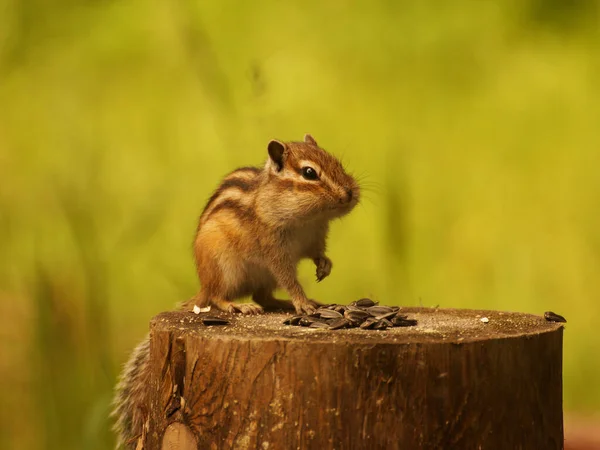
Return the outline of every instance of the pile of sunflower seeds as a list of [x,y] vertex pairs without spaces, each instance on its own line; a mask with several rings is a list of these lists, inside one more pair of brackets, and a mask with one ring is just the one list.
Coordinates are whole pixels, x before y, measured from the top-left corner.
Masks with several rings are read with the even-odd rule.
[[400,314],[400,308],[396,306],[391,307],[387,306],[379,306],[377,302],[367,298],[363,298],[348,305],[331,304],[320,307],[315,313],[307,315],[298,315],[290,317],[283,322],[286,325],[300,326],[312,328],[319,328],[333,330],[352,328],[356,328],[378,330],[384,330],[391,327],[402,327],[415,326],[418,322],[413,319],[408,319],[406,315]]

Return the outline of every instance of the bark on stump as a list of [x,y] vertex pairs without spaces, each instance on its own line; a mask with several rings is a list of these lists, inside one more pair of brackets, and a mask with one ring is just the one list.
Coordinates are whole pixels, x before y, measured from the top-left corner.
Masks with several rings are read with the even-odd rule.
[[[405,313],[418,320],[418,326],[380,331],[354,329],[333,331],[282,325],[284,314],[231,318],[230,326],[203,326],[196,314],[172,311],[155,316],[151,324],[151,382],[148,387],[149,427],[143,449],[321,449],[563,449],[562,384],[562,347],[563,327],[540,316],[505,312],[416,308],[402,308]],[[483,324],[481,317],[490,318]]]

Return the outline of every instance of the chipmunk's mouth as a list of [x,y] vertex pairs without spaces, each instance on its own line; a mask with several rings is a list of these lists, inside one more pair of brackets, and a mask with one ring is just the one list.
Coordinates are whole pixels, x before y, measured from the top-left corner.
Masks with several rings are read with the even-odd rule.
[[355,198],[348,202],[342,203],[337,204],[328,208],[327,211],[337,216],[341,216],[346,214],[350,212],[356,205],[358,203],[358,199]]

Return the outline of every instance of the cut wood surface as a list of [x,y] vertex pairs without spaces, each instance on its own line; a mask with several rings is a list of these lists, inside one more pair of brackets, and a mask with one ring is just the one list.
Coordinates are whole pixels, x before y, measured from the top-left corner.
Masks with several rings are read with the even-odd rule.
[[418,321],[417,326],[379,331],[354,329],[333,331],[283,325],[284,313],[248,317],[223,315],[232,321],[228,326],[203,326],[200,315],[183,312],[165,312],[153,318],[151,325],[151,376],[148,432],[140,449],[420,449],[563,449],[562,384],[562,348],[563,324],[548,322],[541,316],[509,312],[416,308],[402,308],[402,313]]

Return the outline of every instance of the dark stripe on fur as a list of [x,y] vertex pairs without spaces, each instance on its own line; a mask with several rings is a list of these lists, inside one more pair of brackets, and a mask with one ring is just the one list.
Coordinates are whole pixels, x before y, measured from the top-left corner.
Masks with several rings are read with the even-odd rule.
[[292,190],[308,192],[318,192],[323,189],[321,185],[315,182],[308,182],[296,181],[288,179],[283,179],[278,181],[278,184],[281,190],[288,190],[292,191]]
[[256,187],[256,183],[255,179],[247,180],[235,178],[226,179],[220,186],[216,192],[222,192],[231,187],[235,187],[245,192],[251,191]]
[[318,192],[322,190],[322,188],[320,184],[307,182],[298,182],[300,183],[296,183],[296,189],[299,191],[303,191],[308,192],[306,191]]
[[239,202],[234,200],[225,200],[214,207],[209,213],[207,217],[212,216],[219,211],[227,210],[232,212],[242,220],[255,220],[256,216],[252,210]]
[[280,179],[282,180],[278,180],[278,184],[282,191],[283,190],[293,190],[296,184],[293,180],[287,179]]
[[[247,180],[243,179],[235,178],[226,178],[220,185],[211,196],[208,201],[204,209],[204,211],[208,210],[210,206],[214,203],[223,192],[230,188],[236,188],[241,190],[245,192],[248,192],[256,188],[257,182],[255,178]],[[241,168],[229,175],[230,176],[239,171],[241,171]]]

